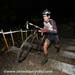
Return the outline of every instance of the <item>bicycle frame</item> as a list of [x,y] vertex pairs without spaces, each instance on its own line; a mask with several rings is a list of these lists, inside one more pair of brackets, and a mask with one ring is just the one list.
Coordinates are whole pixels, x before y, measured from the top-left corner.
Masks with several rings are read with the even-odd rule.
[[[39,27],[34,27],[36,28],[32,34],[30,34],[22,44],[20,47],[20,50],[17,55],[17,59],[19,62],[19,60],[27,57],[27,56],[31,51],[31,49],[37,49],[35,50],[39,49],[41,51],[40,49],[42,49],[42,44],[45,36],[44,36],[41,38],[39,38],[39,29],[38,31]],[[25,54],[23,58],[22,56],[24,52],[25,51],[26,51],[26,54]],[[25,48],[23,47],[27,47],[27,49]],[[36,41],[37,44],[35,44]]]

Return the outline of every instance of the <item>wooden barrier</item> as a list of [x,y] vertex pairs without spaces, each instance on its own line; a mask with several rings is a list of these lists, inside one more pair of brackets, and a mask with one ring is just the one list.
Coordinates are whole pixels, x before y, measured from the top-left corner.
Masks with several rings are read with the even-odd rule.
[[[13,47],[15,45],[14,40],[12,32],[11,35],[11,40],[12,38]],[[11,33],[12,31],[10,30]]]
[[13,46],[15,46],[15,44],[13,34],[14,33],[20,32],[21,33],[22,43],[24,41],[23,34],[25,31],[26,35],[25,37],[27,38],[28,34],[29,31],[33,32],[32,31],[34,30],[24,30],[21,29],[16,31],[11,31],[11,30],[8,32],[4,32],[2,29],[0,33],[1,34],[3,35],[3,38],[5,42],[7,49],[9,49],[9,46],[7,40],[5,36],[6,35],[10,34],[11,36],[11,38]]
[[6,45],[7,49],[9,48],[7,41],[7,40],[3,31],[4,30],[1,30],[3,37],[4,40]]
[[[23,32],[27,32],[26,33],[26,39],[28,35],[28,31],[32,31],[31,32],[34,30],[26,30],[24,31],[21,29],[20,30],[14,31],[9,30],[11,31],[9,32],[3,32],[3,30],[1,30],[0,34],[4,35],[3,36],[3,38],[5,42],[7,49],[9,48],[7,40],[5,36],[6,35],[10,34],[11,36],[11,38],[13,46],[15,45],[13,34],[14,33],[21,32],[22,43],[24,41],[23,34]],[[29,25],[34,26],[36,28],[42,29],[40,27],[31,23],[29,23]],[[27,29],[28,29],[28,20],[27,23],[26,27],[27,25]],[[39,30],[39,32],[40,32],[40,31]]]
[[21,33],[22,43],[23,41],[23,33],[21,28]]

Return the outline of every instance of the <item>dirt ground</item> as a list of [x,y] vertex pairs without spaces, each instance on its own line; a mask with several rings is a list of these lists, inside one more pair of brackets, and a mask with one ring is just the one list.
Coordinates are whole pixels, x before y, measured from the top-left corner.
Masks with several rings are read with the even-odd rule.
[[[0,72],[1,74],[0,75],[68,75],[64,73],[56,70],[54,70],[48,66],[49,62],[46,64],[42,66],[40,63],[43,58],[41,53],[41,55],[35,55],[38,53],[30,54],[28,55],[27,59],[20,63],[17,63],[15,57],[16,59],[16,54],[15,54],[11,52],[7,53],[6,53],[1,56],[0,57]],[[27,73],[25,72],[28,71]],[[32,72],[34,73],[31,73]]]
[[[34,52],[29,54],[25,60],[23,62],[19,63],[16,62],[16,54],[12,52],[4,53],[0,55],[0,75],[69,75],[67,74],[66,74],[60,71],[52,69],[53,68],[50,68],[49,64],[51,63],[49,62],[42,66],[41,64],[40,64],[43,58],[43,53],[38,54],[35,50]],[[56,58],[57,54],[55,54],[55,57],[51,56],[50,57],[50,58],[55,59]],[[55,52],[56,51],[52,52],[55,53]]]

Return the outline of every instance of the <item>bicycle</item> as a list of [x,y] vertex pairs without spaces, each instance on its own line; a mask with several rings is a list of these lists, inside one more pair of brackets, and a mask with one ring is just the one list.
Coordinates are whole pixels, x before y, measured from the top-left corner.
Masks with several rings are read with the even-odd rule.
[[[30,24],[28,25],[34,26],[35,30],[34,28],[32,35],[31,33],[22,44],[20,48],[20,50],[17,55],[17,61],[20,62],[24,60],[25,58],[26,60],[26,58],[31,51],[32,49],[34,49],[32,50],[43,51],[42,47],[45,37],[45,35],[41,36],[40,37],[41,33],[40,35],[40,30],[41,28],[40,27],[35,25],[31,23],[27,23],[27,25]],[[28,26],[27,27],[28,29]],[[37,50],[37,49],[38,49],[39,50]]]

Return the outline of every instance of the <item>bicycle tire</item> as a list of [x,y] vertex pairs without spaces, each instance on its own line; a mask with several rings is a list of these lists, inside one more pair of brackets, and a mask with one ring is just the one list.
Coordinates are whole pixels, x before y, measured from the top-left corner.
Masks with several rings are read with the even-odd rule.
[[28,40],[32,41],[31,40],[33,36],[33,34],[31,34],[22,44],[20,47],[20,50],[18,51],[17,58],[17,62],[20,62],[24,60],[25,58],[26,60],[26,58],[30,52],[31,50],[30,42],[28,42]]
[[[34,41],[38,42],[38,39],[37,38],[35,38],[36,36],[34,34],[31,34],[30,36],[27,37],[27,39],[22,43],[22,45],[20,46],[20,49],[17,55],[17,60],[19,62],[27,58],[26,58],[30,52],[32,48],[32,39],[34,43]],[[27,47],[27,49],[25,48],[23,49],[23,47]],[[38,49],[38,47],[35,48],[35,49]],[[24,52],[26,52],[25,55]],[[34,40],[34,39],[36,39]],[[33,36],[34,36],[34,37]],[[34,39],[33,38],[34,38]]]

